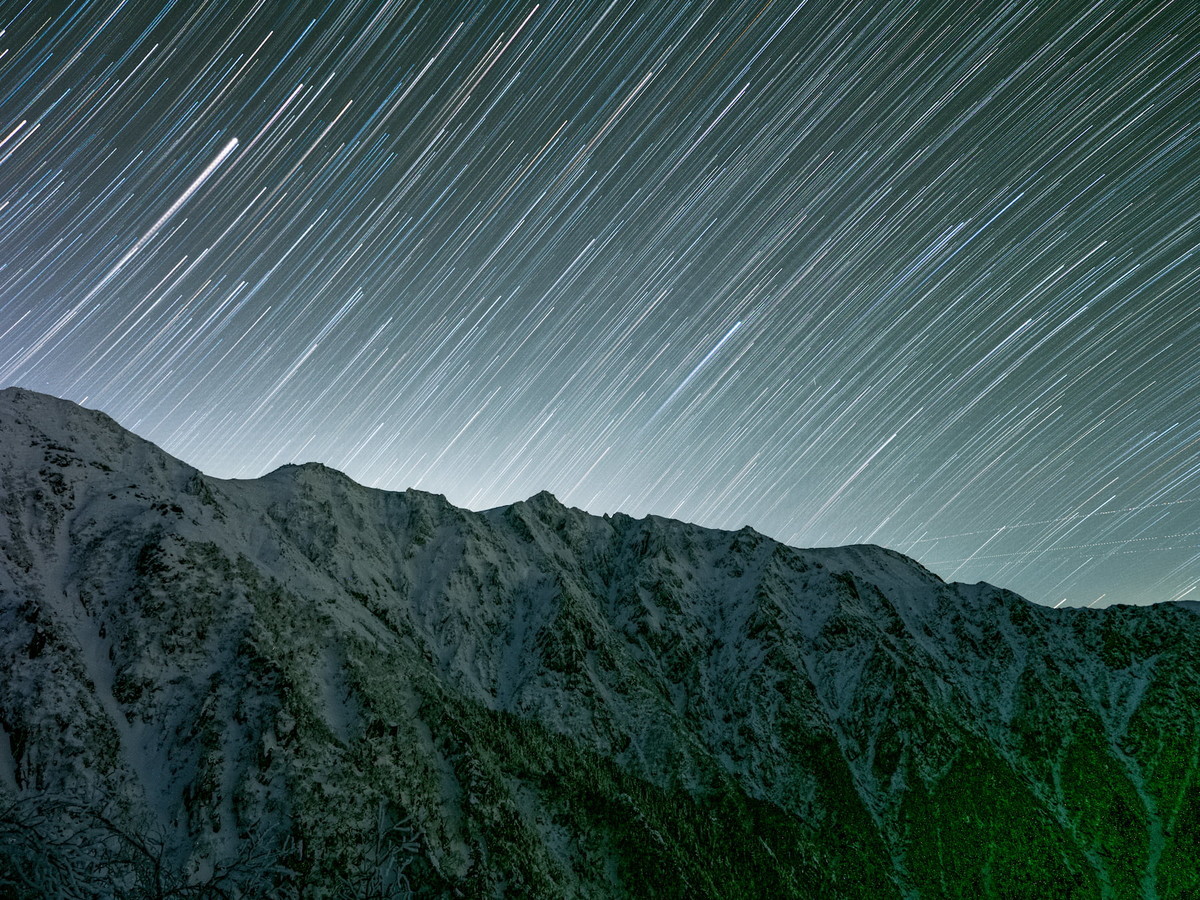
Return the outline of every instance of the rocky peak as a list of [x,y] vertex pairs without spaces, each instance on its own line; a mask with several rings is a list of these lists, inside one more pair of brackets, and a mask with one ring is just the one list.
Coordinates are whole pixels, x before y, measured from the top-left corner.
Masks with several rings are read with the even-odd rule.
[[[37,854],[20,834],[59,854],[57,871],[118,873],[95,896],[129,895],[139,877],[102,854],[131,834],[150,835],[182,888],[197,891],[218,871],[235,872],[243,896],[315,896],[348,882],[361,893],[386,869],[429,896],[948,896],[1181,897],[1200,890],[1192,849],[1200,828],[1195,756],[1200,628],[1196,602],[1101,610],[1050,610],[988,585],[948,584],[903,555],[871,545],[809,550],[788,547],[748,528],[722,532],[657,517],[591,516],[544,493],[483,514],[456,508],[439,495],[371,490],[317,463],[283,467],[258,480],[211,480],[96,413],[24,390],[0,391],[0,895]],[[102,810],[113,828],[84,847],[62,843]],[[270,864],[247,866],[249,847]]]

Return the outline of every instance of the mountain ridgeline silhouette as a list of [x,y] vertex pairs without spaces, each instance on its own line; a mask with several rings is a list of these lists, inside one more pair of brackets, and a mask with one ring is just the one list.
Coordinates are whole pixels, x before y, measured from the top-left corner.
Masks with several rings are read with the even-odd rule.
[[457,508],[436,494],[371,490],[320,464],[288,465],[254,481],[210,478],[93,411],[23,389],[4,390],[0,405],[0,894],[80,896],[431,897],[1196,897],[1200,891],[1200,621],[1193,604],[1052,610],[986,584],[948,584],[907,557],[873,545],[811,550],[791,548],[748,529],[723,532],[656,517],[596,516],[564,506],[548,493],[482,513]]

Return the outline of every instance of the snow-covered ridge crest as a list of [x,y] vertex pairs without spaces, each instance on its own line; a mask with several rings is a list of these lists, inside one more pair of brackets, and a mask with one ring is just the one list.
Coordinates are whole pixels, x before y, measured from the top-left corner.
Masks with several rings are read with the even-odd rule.
[[[734,896],[1175,896],[1200,888],[1188,848],[1200,825],[1196,793],[1200,621],[1185,604],[1102,610],[1050,610],[988,585],[948,584],[903,555],[872,545],[802,551],[747,529],[728,533],[656,517],[592,516],[544,493],[485,513],[458,509],[437,494],[371,490],[320,464],[287,465],[256,480],[213,480],[93,411],[23,389],[0,390],[0,894],[30,858],[21,834],[41,835],[84,874],[125,834],[146,834],[175,885],[221,885],[228,896],[335,896],[339,890],[456,895],[620,896],[653,893]],[[113,870],[94,892],[129,893],[138,873]],[[87,833],[90,850],[62,838]]]

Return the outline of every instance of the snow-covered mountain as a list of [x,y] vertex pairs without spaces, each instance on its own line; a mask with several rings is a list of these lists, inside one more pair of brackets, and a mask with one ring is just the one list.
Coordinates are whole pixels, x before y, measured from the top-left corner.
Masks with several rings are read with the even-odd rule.
[[254,481],[209,478],[93,411],[22,389],[0,393],[0,892],[153,895],[190,883],[193,896],[750,897],[1190,897],[1200,893],[1200,620],[1191,604],[1051,610],[985,584],[947,584],[905,556],[874,546],[800,551],[748,530],[724,533],[657,517],[596,516],[562,506],[551,494],[476,514],[432,494],[370,490],[321,465],[286,466]]

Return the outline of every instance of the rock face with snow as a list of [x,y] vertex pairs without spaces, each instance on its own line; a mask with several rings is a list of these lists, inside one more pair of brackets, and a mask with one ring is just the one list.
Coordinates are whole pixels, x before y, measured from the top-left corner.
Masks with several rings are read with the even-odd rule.
[[[873,546],[799,551],[747,529],[725,533],[658,518],[598,517],[564,507],[549,493],[480,514],[456,508],[437,495],[370,490],[321,465],[286,466],[252,482],[211,479],[121,428],[105,415],[21,389],[0,391],[0,882],[18,895],[72,879],[78,893],[154,894],[156,883],[207,885],[212,896],[745,897],[1189,897],[1200,891],[1200,619],[1187,603],[1101,610],[1046,609],[990,585],[947,584],[907,557]],[[138,839],[158,878],[105,859]]]

